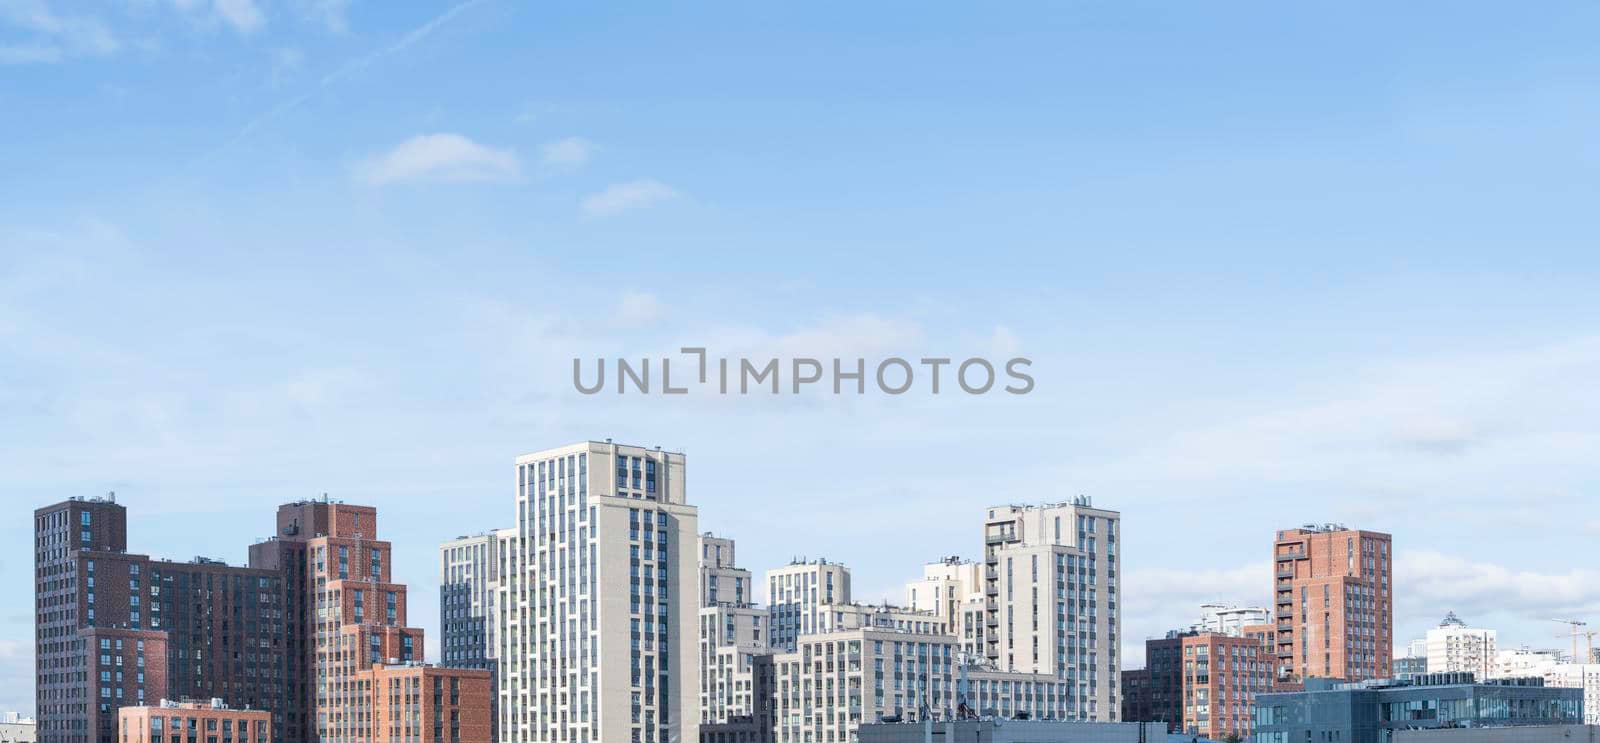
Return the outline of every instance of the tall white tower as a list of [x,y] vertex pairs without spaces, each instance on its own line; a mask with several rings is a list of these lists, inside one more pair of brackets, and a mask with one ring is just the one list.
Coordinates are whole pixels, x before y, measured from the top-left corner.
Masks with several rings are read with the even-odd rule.
[[502,743],[636,741],[647,743],[691,743],[698,740],[698,623],[697,512],[685,500],[685,459],[681,453],[591,441],[519,456],[515,463],[517,534],[505,546],[498,600],[499,738]]

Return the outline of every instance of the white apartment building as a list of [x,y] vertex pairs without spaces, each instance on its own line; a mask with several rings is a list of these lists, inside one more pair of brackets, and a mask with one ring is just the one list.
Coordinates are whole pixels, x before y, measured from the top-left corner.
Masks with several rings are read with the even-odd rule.
[[1267,609],[1258,607],[1244,607],[1227,603],[1214,602],[1201,605],[1201,619],[1192,627],[1198,631],[1206,631],[1236,637],[1242,637],[1246,626],[1268,624],[1272,622],[1270,613]]
[[948,624],[951,632],[958,636],[958,649],[974,657],[982,654],[984,622],[983,564],[957,557],[947,557],[937,562],[925,564],[922,577],[907,584],[907,607],[913,610],[933,612]]
[[905,720],[955,720],[964,704],[973,713],[1012,716],[1024,711],[1036,719],[1071,719],[1075,712],[1071,684],[1052,675],[1003,672],[987,666],[964,664],[952,635],[879,627],[861,628],[803,635],[797,639],[797,651],[776,655],[776,740],[782,743],[847,743],[856,740],[860,724],[895,716]]
[[520,456],[515,461],[517,520],[515,536],[506,540],[497,605],[499,740],[505,743],[555,742],[690,743],[699,739],[698,670],[697,513],[685,497],[685,459],[683,454],[607,442],[585,442]]
[[793,652],[800,636],[816,632],[822,623],[820,608],[825,605],[851,603],[850,572],[845,566],[821,559],[813,561],[796,561],[786,566],[766,571],[770,617],[771,646]]
[[1546,686],[1583,689],[1584,723],[1592,725],[1600,725],[1600,664],[1590,663],[1559,663],[1545,667],[1543,675]]
[[700,722],[710,724],[725,723],[741,717],[753,718],[763,729],[770,730],[774,723],[772,715],[772,658],[776,650],[767,645],[764,627],[768,617],[765,610],[752,605],[741,606],[724,603],[699,609],[700,686],[699,690]]
[[934,612],[906,609],[889,605],[865,605],[853,604],[827,605],[820,608],[819,614],[821,618],[816,632],[825,633],[861,628],[883,628],[923,634],[953,634],[951,627],[946,619]]
[[1551,667],[1560,664],[1563,659],[1559,651],[1551,649],[1533,649],[1522,647],[1516,649],[1500,650],[1496,654],[1491,676],[1495,678],[1511,678],[1541,676]]
[[708,532],[700,535],[698,540],[699,566],[700,605],[704,607],[724,603],[743,605],[754,602],[750,571],[736,567],[734,539],[716,536]]
[[994,506],[987,510],[984,528],[984,618],[983,655],[1001,671],[1049,675],[1068,682],[1070,719],[1116,721],[1120,715],[1118,636],[1120,629],[1119,587],[1120,513],[1093,507],[1088,498],[1079,497],[1069,502],[1034,506]]
[[491,669],[496,646],[493,604],[499,576],[499,534],[503,532],[515,538],[515,530],[508,529],[462,537],[440,544],[440,661],[443,666],[466,668]]
[[1427,667],[1429,673],[1459,672],[1472,672],[1479,678],[1488,678],[1492,676],[1496,666],[1497,648],[1497,634],[1495,630],[1469,627],[1453,613],[1449,612],[1439,625],[1426,633]]

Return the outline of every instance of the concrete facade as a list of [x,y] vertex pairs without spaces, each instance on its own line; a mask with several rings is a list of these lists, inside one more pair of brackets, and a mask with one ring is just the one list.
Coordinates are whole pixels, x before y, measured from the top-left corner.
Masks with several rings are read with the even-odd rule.
[[983,624],[982,655],[1002,671],[1052,675],[1067,682],[1072,719],[1115,721],[1120,717],[1118,643],[1121,626],[1119,596],[1120,513],[1094,507],[1086,497],[1069,502],[1034,506],[995,506],[986,510],[984,526]]
[[799,561],[765,572],[772,646],[790,652],[796,649],[799,636],[820,632],[824,620],[821,609],[825,605],[849,604],[851,600],[850,571],[845,566],[822,559],[811,561]]
[[512,474],[516,495],[517,536],[509,541],[496,604],[500,741],[507,743],[543,741],[633,741],[648,743],[679,743],[698,739],[699,697],[693,686],[698,677],[697,512],[686,500],[683,454],[607,442],[585,442],[516,457]]
[[1495,630],[1469,627],[1451,611],[1437,627],[1429,629],[1426,634],[1426,669],[1430,673],[1470,672],[1481,678],[1487,679],[1493,675],[1497,653],[1497,634]]

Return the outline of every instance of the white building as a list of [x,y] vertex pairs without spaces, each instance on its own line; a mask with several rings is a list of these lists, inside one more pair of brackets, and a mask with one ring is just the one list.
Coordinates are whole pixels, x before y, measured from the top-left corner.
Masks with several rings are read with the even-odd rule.
[[498,639],[499,739],[502,743],[632,741],[651,743],[690,743],[699,737],[698,679],[697,513],[685,497],[685,457],[680,453],[593,441],[522,455],[515,460],[517,523],[515,538],[508,540],[497,604]]
[[1498,651],[1491,676],[1495,678],[1513,678],[1543,676],[1548,669],[1562,662],[1562,655],[1559,651],[1551,649],[1532,649],[1524,647]]
[[706,533],[699,537],[699,567],[702,606],[699,611],[699,692],[700,720],[702,724],[726,724],[747,717],[759,728],[770,732],[772,728],[772,656],[776,651],[769,646],[768,611],[749,602],[750,572],[737,567],[733,540]]
[[948,624],[950,631],[958,637],[960,651],[976,657],[982,654],[984,642],[984,624],[983,563],[948,556],[938,562],[925,564],[922,578],[907,584],[907,607],[913,610],[933,612]]
[[1196,631],[1211,632],[1236,637],[1243,637],[1245,626],[1268,624],[1272,622],[1270,613],[1267,609],[1258,607],[1244,607],[1227,603],[1208,603],[1201,605],[1201,618],[1193,627]]
[[737,567],[734,540],[716,536],[708,532],[700,535],[698,540],[700,601],[702,607],[726,603],[737,605],[753,603],[751,572]]
[[1562,663],[1546,666],[1543,675],[1546,686],[1569,688],[1580,688],[1584,690],[1583,699],[1584,723],[1594,725],[1600,725],[1600,664],[1588,663]]
[[996,506],[987,510],[985,523],[984,622],[983,655],[1000,670],[1049,675],[1068,681],[1068,705],[1072,719],[1116,721],[1120,714],[1118,635],[1120,631],[1119,572],[1120,513],[1093,507],[1088,499],[1079,497],[1070,502],[1035,506]]
[[796,561],[786,566],[766,571],[770,617],[771,646],[789,651],[795,650],[798,637],[816,632],[822,623],[821,606],[851,603],[850,572],[845,566],[821,559],[813,561]]
[[1463,672],[1472,672],[1479,678],[1490,678],[1495,670],[1497,654],[1497,634],[1495,630],[1469,627],[1453,613],[1449,612],[1439,626],[1426,632],[1427,658],[1428,673]]
[[516,530],[508,529],[463,537],[440,544],[440,665],[465,668],[491,669],[496,646],[493,604],[499,576],[499,534],[504,533],[514,538]]

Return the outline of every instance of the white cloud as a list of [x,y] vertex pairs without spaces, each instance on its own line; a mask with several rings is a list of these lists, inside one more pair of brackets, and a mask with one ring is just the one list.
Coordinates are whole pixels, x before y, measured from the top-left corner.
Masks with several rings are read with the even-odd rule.
[[545,144],[542,148],[542,159],[546,165],[570,167],[580,166],[587,162],[595,148],[592,143],[580,137],[570,137]]
[[650,179],[640,179],[613,185],[601,192],[584,199],[581,206],[583,214],[590,217],[609,217],[618,215],[631,210],[647,207],[677,198],[680,194],[670,187],[658,181]]
[[417,136],[405,141],[389,152],[363,163],[358,169],[358,178],[372,185],[428,181],[451,182],[491,182],[517,180],[521,174],[520,162],[513,151],[485,146],[458,134],[439,133]]
[[640,328],[655,324],[664,314],[665,308],[656,296],[650,293],[626,292],[623,297],[616,312],[615,319],[616,324],[625,328]]
[[260,8],[255,4],[254,0],[215,0],[214,9],[218,17],[237,31],[248,34],[257,30],[265,23],[265,18]]
[[274,49],[270,54],[270,69],[269,82],[275,87],[282,83],[286,78],[303,67],[305,56],[298,48],[289,47]]
[[1553,573],[1514,569],[1432,551],[1408,551],[1395,554],[1395,578],[1398,609],[1424,617],[1442,616],[1446,610],[1454,610],[1463,616],[1496,614],[1512,606],[1523,619],[1544,620],[1553,617],[1573,615],[1582,616],[1600,613],[1600,571],[1579,568]]
[[72,57],[109,55],[120,50],[123,46],[113,33],[96,17],[61,15],[54,12],[44,0],[0,0],[0,23],[33,35],[31,40],[0,46],[0,64],[21,64],[57,62]]

